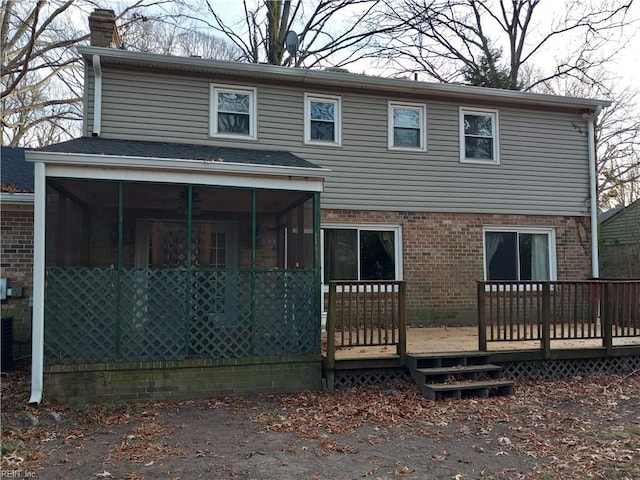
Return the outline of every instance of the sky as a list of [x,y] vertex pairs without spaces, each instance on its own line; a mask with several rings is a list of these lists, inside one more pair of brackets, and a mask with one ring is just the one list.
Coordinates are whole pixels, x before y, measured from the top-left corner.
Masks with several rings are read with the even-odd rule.
[[[631,24],[624,32],[624,36],[619,38],[618,42],[612,44],[612,48],[615,52],[616,60],[609,65],[609,69],[616,75],[620,77],[621,81],[630,87],[640,89],[640,0],[631,0],[632,2],[627,17]],[[541,25],[552,22],[564,9],[564,5],[567,0],[542,0],[536,11],[535,19]],[[231,23],[236,20],[240,20],[245,16],[241,0],[213,0],[213,4],[223,18]],[[563,44],[552,45],[547,55],[552,61],[554,54],[553,49],[562,50]],[[359,64],[355,66],[354,71],[363,70],[370,71],[370,66]]]

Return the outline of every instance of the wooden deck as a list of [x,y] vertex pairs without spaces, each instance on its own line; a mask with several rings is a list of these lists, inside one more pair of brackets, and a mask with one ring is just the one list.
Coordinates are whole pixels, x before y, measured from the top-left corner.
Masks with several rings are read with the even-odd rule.
[[[332,389],[337,385],[355,385],[394,376],[393,369],[410,368],[415,380],[417,372],[424,376],[440,375],[440,370],[423,372],[416,362],[441,362],[451,358],[455,365],[469,366],[469,358],[484,358],[483,375],[494,381],[492,368],[508,365],[510,375],[547,375],[554,378],[574,374],[584,368],[602,369],[604,364],[620,370],[636,364],[640,355],[640,281],[490,282],[478,282],[478,326],[460,327],[432,327],[416,328],[407,326],[406,285],[404,281],[336,281],[329,284],[325,368],[327,388]],[[460,376],[458,370],[436,386],[421,377],[418,382],[425,397],[434,398],[450,393],[460,397],[469,393],[484,395],[493,392],[508,394],[512,391],[510,385],[485,384],[486,378],[476,378],[472,368],[464,378],[448,378]],[[464,388],[448,380],[464,380]]]
[[[479,350],[478,327],[408,327],[406,331],[407,354],[428,353],[442,353],[473,352]],[[396,347],[392,345],[380,346],[361,346],[348,348],[344,347],[336,349],[336,360],[378,357],[387,358],[396,356]],[[529,341],[499,342],[488,342],[488,352],[501,352],[525,350],[539,350],[541,341],[537,340]],[[570,339],[566,340],[551,340],[552,349],[596,349],[603,346],[602,339]],[[613,338],[613,346],[636,346],[640,348],[640,337]]]

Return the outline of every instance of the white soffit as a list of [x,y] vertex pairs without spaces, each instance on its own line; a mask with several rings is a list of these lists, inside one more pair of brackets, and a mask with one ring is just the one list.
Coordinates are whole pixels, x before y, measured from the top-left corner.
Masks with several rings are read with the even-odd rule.
[[136,157],[50,152],[28,151],[26,155],[27,161],[46,163],[46,175],[56,177],[170,183],[181,183],[216,186],[308,191],[323,191],[323,181],[330,175],[330,170],[322,168],[288,167],[282,166],[183,159],[174,159],[143,157]]

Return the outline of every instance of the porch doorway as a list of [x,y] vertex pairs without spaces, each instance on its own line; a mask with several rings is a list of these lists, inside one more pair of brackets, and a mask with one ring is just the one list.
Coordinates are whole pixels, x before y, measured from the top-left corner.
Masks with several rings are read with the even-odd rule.
[[[136,268],[185,268],[189,266],[193,268],[238,268],[239,262],[238,235],[239,229],[238,222],[227,221],[223,222],[204,221],[193,222],[190,236],[191,248],[186,248],[189,241],[186,221],[150,220],[139,220],[136,225]],[[187,262],[187,254],[190,250],[191,262]]]
[[[186,220],[160,220],[144,219],[136,221],[136,267],[145,272],[155,269],[189,269],[192,273],[189,289],[191,299],[189,303],[190,331],[189,354],[199,356],[209,350],[210,345],[220,333],[217,329],[237,327],[242,318],[239,302],[240,279],[226,269],[237,269],[239,265],[239,251],[238,246],[239,226],[237,221],[192,221],[190,236]],[[139,290],[145,296],[150,291],[161,291],[148,283],[154,281],[149,277],[146,288]],[[147,305],[149,298],[138,298],[133,304]],[[156,305],[163,300],[155,298],[150,301]],[[164,311],[174,308],[170,305],[164,305]]]

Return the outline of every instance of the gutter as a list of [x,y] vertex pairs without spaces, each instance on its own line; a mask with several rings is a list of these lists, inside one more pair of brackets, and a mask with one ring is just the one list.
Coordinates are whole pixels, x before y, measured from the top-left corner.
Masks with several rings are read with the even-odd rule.
[[596,162],[595,139],[595,122],[603,107],[598,106],[593,113],[584,115],[588,122],[588,155],[590,179],[590,203],[591,225],[591,242],[592,264],[592,278],[599,279],[599,263],[598,240],[598,222],[597,199],[597,175]]
[[0,205],[33,205],[34,201],[34,193],[14,193],[2,192],[0,195]]
[[33,291],[32,343],[32,364],[31,387],[31,397],[28,403],[40,403],[42,399],[43,387],[44,353],[44,311],[45,269],[45,211],[46,201],[45,178],[45,163],[37,162],[34,166],[35,201],[34,210]]
[[94,87],[94,101],[93,124],[92,136],[100,136],[101,130],[101,117],[102,95],[102,71],[100,57],[98,54],[94,54],[92,58],[94,74],[95,74]]

